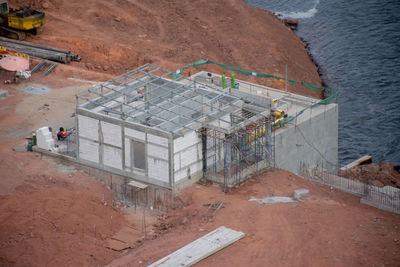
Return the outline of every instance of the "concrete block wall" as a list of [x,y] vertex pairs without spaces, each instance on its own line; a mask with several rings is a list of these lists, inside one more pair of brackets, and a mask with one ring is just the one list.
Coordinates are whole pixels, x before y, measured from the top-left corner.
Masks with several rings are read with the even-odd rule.
[[304,169],[311,168],[318,165],[323,167],[331,172],[336,172],[338,161],[338,106],[335,104],[330,104],[326,106],[320,106],[308,110],[298,117],[298,120],[291,123],[283,128],[276,130],[275,135],[275,161],[278,168],[287,170],[300,175]]
[[[169,142],[167,138],[157,136],[149,133],[143,132],[125,127],[125,167],[127,171],[131,171],[134,175],[138,175],[143,176],[160,181],[166,183],[170,183],[169,166]],[[143,156],[146,158],[146,166],[145,170],[138,169],[133,166],[131,158],[132,154],[131,147],[131,141],[139,141],[145,143],[145,152]]]
[[[136,129],[130,128],[120,121],[105,121],[100,118],[78,115],[77,120],[79,139],[79,149],[78,158],[80,162],[88,164],[93,167],[97,167],[121,175],[128,176],[140,181],[160,185],[172,185],[170,170],[170,148],[172,145],[168,138]],[[143,143],[145,148],[141,155],[144,159],[145,163],[145,169],[134,168],[132,145],[134,141]]]
[[193,181],[196,181],[202,177],[202,144],[201,137],[195,132],[188,132],[182,137],[174,139],[174,183],[183,183],[184,181],[189,179]]
[[80,115],[78,115],[79,143],[79,158],[95,163],[120,170],[123,170],[122,157],[122,132],[120,125],[115,124]]
[[96,119],[91,118],[84,116],[78,115],[78,122],[79,136],[78,134],[79,142],[79,149],[78,158],[95,163],[100,163],[99,142],[99,125],[100,121]]

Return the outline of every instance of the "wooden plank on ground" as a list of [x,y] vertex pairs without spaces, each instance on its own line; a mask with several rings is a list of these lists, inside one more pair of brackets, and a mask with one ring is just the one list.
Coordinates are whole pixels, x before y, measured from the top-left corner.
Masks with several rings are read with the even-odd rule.
[[222,226],[198,239],[167,256],[159,260],[148,266],[149,267],[167,267],[186,266],[190,266],[206,258],[211,255],[235,242],[243,237],[244,233],[236,231],[226,227]]
[[341,170],[347,170],[357,166],[372,162],[372,157],[370,155],[366,155],[352,162],[341,168]]
[[141,236],[140,232],[130,227],[124,227],[112,237],[107,240],[107,242],[106,247],[112,249],[116,251],[121,251],[121,250],[133,247],[135,241],[139,240]]
[[128,248],[131,248],[132,245],[128,243],[123,242],[118,240],[109,239],[108,241],[107,239],[106,248],[108,248],[117,251],[121,251]]

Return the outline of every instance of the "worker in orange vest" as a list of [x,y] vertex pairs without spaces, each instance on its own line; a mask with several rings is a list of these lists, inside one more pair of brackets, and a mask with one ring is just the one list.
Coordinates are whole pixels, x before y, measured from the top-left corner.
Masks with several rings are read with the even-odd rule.
[[67,133],[62,126],[61,128],[60,126],[59,132],[57,134],[57,139],[60,141],[64,140],[66,138],[67,134]]

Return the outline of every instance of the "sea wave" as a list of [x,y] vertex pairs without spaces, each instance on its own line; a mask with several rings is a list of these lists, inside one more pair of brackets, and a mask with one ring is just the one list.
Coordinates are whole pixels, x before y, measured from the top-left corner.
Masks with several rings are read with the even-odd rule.
[[275,12],[275,15],[281,18],[288,19],[302,19],[311,18],[318,12],[317,7],[320,1],[318,0],[317,0],[312,8],[306,11],[292,12]]

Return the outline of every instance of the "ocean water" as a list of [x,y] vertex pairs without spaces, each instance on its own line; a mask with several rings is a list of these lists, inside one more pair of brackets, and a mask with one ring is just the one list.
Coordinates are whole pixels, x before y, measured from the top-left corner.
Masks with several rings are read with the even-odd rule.
[[294,18],[299,19],[299,25],[296,34],[309,44],[309,51],[315,62],[319,65],[322,79],[327,86],[339,92],[339,162],[341,166],[367,154],[371,155],[374,162],[391,162],[396,165],[400,165],[400,0],[270,0],[245,0],[251,5],[271,11],[283,18]]

